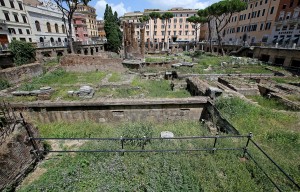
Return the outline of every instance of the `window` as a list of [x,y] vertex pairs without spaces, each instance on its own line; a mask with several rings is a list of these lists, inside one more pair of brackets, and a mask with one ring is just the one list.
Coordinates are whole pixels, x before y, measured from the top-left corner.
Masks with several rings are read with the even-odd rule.
[[50,34],[51,32],[51,26],[49,22],[47,22],[46,25],[47,26],[47,30]]
[[282,32],[283,31],[287,30],[287,26],[283,26],[282,28]]
[[18,2],[19,8],[21,10],[23,10],[22,2]]
[[171,31],[168,31],[168,35],[171,35]]
[[250,8],[253,8],[253,4],[252,5],[251,3]]
[[270,14],[273,14],[274,10],[274,6],[273,6],[270,11]]
[[29,42],[32,42],[32,40],[33,39],[29,38]]
[[286,7],[286,4],[284,4],[282,8],[283,9],[287,8]]
[[157,31],[154,31],[154,35],[157,35]]
[[260,1],[260,5],[262,5],[262,1]]
[[55,22],[55,29],[56,33],[59,33],[59,29],[57,24]]
[[295,26],[293,23],[291,26],[290,24],[289,30],[294,30]]
[[146,29],[149,29],[149,25],[146,25]]
[[176,29],[176,25],[174,25],[174,29]]
[[294,0],[291,0],[290,2],[290,6],[288,7],[292,7],[294,2]]
[[265,9],[263,9],[262,15],[263,17],[265,13]]
[[40,25],[39,21],[35,21],[36,30],[39,31],[41,31]]
[[13,1],[10,1],[11,8],[15,8]]
[[160,33],[163,35],[165,35],[165,32],[163,31]]
[[149,36],[149,31],[146,31],[147,36]]
[[190,27],[187,25],[185,25],[185,29],[188,29]]
[[179,23],[182,23],[183,21],[183,19],[181,17],[179,20]]
[[179,31],[179,35],[182,35],[182,31]]
[[258,18],[260,15],[260,10],[258,10],[257,15]]
[[174,23],[177,23],[177,19],[174,19]]
[[26,23],[27,23],[27,20],[25,15],[22,15],[23,22]]
[[268,2],[268,0],[265,0],[265,4],[269,3]]
[[18,15],[16,14],[14,14],[15,21],[18,22],[19,22]]
[[165,27],[165,25],[161,25],[161,28],[164,29]]
[[248,14],[248,19],[250,19],[251,13]]
[[65,27],[66,26],[62,25],[62,32],[65,33]]
[[187,30],[186,32],[185,30],[185,35],[189,35]]
[[26,29],[27,34],[30,34],[30,30],[28,29]]
[[237,27],[237,32],[240,32],[240,27]]
[[1,6],[5,6],[5,4],[4,0],[0,0],[0,2]]
[[9,33],[12,34],[16,34],[16,32],[14,28],[8,28]]
[[176,31],[173,31],[174,36],[176,36]]
[[23,34],[23,33],[22,29],[18,29],[19,34]]
[[257,7],[258,3],[257,1],[255,4],[255,7]]
[[154,25],[154,29],[157,29],[157,25]]
[[10,21],[9,14],[8,12],[4,12],[4,13],[6,20],[6,21]]
[[182,25],[181,24],[179,28],[182,29]]

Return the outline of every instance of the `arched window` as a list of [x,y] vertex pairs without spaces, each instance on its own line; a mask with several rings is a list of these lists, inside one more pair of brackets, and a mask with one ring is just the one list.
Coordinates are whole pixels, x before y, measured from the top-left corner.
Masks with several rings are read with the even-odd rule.
[[61,42],[61,38],[58,38],[58,42]]
[[55,29],[56,33],[59,33],[58,25],[55,23]]
[[62,25],[62,32],[65,33],[65,27],[66,26]]
[[51,36],[50,40],[53,44],[54,40]]
[[40,42],[44,42],[44,38],[42,37],[39,38]]
[[65,38],[64,41],[67,42],[68,42],[67,38]]
[[35,21],[36,30],[39,31],[41,31],[40,25],[39,21]]
[[51,33],[51,26],[49,22],[46,23],[48,32]]

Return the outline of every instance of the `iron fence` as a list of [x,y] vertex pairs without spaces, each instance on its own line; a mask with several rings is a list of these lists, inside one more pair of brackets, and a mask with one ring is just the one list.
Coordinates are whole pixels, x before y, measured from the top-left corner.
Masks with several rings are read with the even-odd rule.
[[[274,186],[278,191],[284,191],[271,177],[267,172],[261,165],[261,164],[254,156],[252,152],[248,149],[250,145],[254,146],[255,150],[260,153],[267,158],[268,162],[275,166],[286,179],[293,185],[293,189],[300,190],[300,187],[298,183],[280,166],[252,139],[253,135],[250,133],[247,135],[232,135],[198,136],[177,137],[167,138],[156,137],[150,138],[145,137],[139,138],[127,138],[123,137],[117,138],[36,138],[30,137],[30,140],[35,141],[45,141],[49,140],[64,141],[68,140],[89,141],[108,141],[119,142],[119,149],[113,149],[109,150],[105,149],[85,150],[81,149],[77,150],[42,150],[38,149],[34,152],[38,153],[104,153],[120,153],[123,155],[126,153],[165,153],[192,152],[209,151],[213,153],[217,151],[242,151],[242,157],[253,160],[256,165],[269,180]],[[183,149],[146,149],[147,142],[155,141],[154,140],[164,141],[179,140],[212,140],[211,146],[203,148]],[[220,141],[225,139],[244,139],[241,141],[245,141],[243,145],[236,147],[217,147]],[[125,145],[127,141],[141,141],[140,149],[125,149]]]

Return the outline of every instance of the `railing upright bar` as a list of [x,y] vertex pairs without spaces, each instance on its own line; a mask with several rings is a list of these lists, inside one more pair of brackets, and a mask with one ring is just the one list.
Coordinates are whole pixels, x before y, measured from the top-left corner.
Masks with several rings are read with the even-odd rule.
[[250,140],[251,139],[253,135],[251,131],[248,136],[248,139],[246,144],[244,148],[244,152],[243,157],[245,157],[246,152],[247,154],[248,147]]
[[249,140],[264,154],[277,168],[291,181],[299,190],[300,188],[299,184],[296,183],[284,170],[272,159],[261,147],[251,139]]

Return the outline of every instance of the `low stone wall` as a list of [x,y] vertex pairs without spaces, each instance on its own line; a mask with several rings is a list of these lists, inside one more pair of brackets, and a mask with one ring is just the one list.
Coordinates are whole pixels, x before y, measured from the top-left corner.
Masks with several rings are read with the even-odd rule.
[[27,79],[31,79],[32,78],[40,75],[43,74],[43,69],[41,64],[37,63],[32,63],[34,64],[29,64],[16,67],[9,68],[2,70],[0,70],[0,77],[7,80],[9,83],[13,84],[21,82]]
[[109,56],[99,56],[79,55],[66,55],[61,58],[60,63],[63,68],[67,70],[65,71],[80,72],[101,71],[125,71],[125,70],[122,65],[122,59],[118,58],[106,58]]
[[83,102],[39,103],[16,104],[12,104],[12,107],[16,109],[22,109],[27,108],[28,110],[22,113],[29,119],[47,123],[61,121],[71,122],[78,121],[91,121],[100,123],[107,122],[117,122],[126,121],[130,122],[141,121],[155,121],[157,122],[183,120],[190,120],[199,121],[203,110],[207,104],[207,97],[191,97],[193,98],[173,99],[142,99],[128,100],[124,99],[120,100],[105,100],[94,102]]

